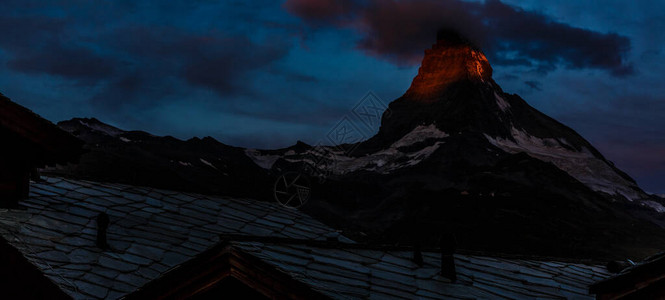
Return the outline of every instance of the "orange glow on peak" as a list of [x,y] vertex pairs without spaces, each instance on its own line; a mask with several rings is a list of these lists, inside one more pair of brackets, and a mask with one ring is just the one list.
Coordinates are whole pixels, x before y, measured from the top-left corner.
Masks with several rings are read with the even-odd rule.
[[423,60],[417,76],[413,79],[412,83],[405,96],[419,101],[428,102],[434,101],[437,95],[442,92],[452,83],[462,80],[475,80],[484,81],[492,78],[492,69],[487,59],[484,54],[468,45],[463,45],[447,46],[436,44],[433,48],[425,51],[425,56]]

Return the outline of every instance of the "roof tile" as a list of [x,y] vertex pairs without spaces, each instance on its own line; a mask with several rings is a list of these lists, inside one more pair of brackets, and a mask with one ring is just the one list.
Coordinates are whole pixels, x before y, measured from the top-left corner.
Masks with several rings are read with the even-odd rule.
[[127,249],[127,252],[133,254],[154,260],[160,261],[165,253],[165,249],[146,245],[134,244]]
[[139,267],[135,264],[118,259],[106,256],[100,256],[98,263],[101,266],[110,269],[116,270],[120,272],[131,272],[137,270]]
[[[108,288],[100,285],[88,282],[83,281],[79,281],[75,283],[79,291],[86,295],[88,295],[98,299],[104,299],[108,293]],[[86,298],[85,296],[81,295],[80,299]]]
[[[33,196],[21,203],[25,210],[0,210],[0,234],[73,298],[114,298],[131,292],[219,242],[219,234],[233,234],[311,239],[322,239],[336,235],[340,241],[354,243],[337,231],[297,210],[285,208],[274,203],[190,194],[142,187],[45,177],[45,182],[33,183]],[[463,255],[455,255],[459,281],[452,283],[439,275],[440,253],[423,252],[424,265],[420,268],[411,261],[413,253],[406,251],[387,251],[352,248],[345,249],[323,248],[301,244],[275,244],[260,242],[231,242],[233,245],[333,298],[386,298],[390,296],[433,298],[493,298],[500,294],[529,298],[550,296],[591,298],[583,288],[594,280],[607,277],[603,269],[584,265]],[[96,218],[100,212],[106,212],[112,217],[107,236],[111,250],[102,251],[95,246]]]

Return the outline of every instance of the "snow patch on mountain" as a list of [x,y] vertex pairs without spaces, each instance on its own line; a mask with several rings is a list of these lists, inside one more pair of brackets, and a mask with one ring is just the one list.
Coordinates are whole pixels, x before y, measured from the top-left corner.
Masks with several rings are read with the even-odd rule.
[[[313,165],[323,173],[329,173],[337,175],[341,175],[359,171],[366,171],[387,174],[398,169],[406,167],[415,166],[427,158],[433,153],[444,143],[443,139],[450,135],[440,130],[434,125],[422,125],[417,127],[387,148],[361,157],[352,157],[345,154],[344,152],[332,147],[325,147],[325,151],[318,149],[309,150],[304,153],[304,157],[284,155],[285,160],[293,163],[301,162]],[[429,140],[432,140],[432,144],[414,151],[403,151],[404,147]],[[327,162],[321,165],[321,161]]]
[[523,152],[533,157],[553,164],[595,191],[604,192],[611,195],[617,195],[622,196],[631,201],[643,198],[643,195],[637,191],[636,185],[626,180],[604,161],[594,156],[588,149],[584,147],[579,151],[572,150],[562,145],[569,145],[565,139],[544,138],[540,138],[533,136],[522,130],[516,128],[512,128],[511,133],[514,140],[485,135],[488,141],[497,147],[509,153],[516,153]]
[[443,141],[436,141],[433,145],[426,147],[414,152],[406,153],[398,151],[396,148],[390,148],[362,157],[351,157],[339,155],[335,157],[334,169],[331,171],[335,174],[340,175],[357,171],[366,171],[375,172],[383,174],[387,174],[393,171],[406,167],[415,166],[424,160],[440,147]]
[[273,165],[281,156],[279,155],[262,155],[261,152],[255,149],[246,149],[245,151],[245,155],[249,157],[255,164],[262,168],[267,169],[271,169]]
[[78,120],[80,124],[89,128],[97,131],[102,132],[110,136],[114,137],[124,133],[124,131],[109,125],[98,122],[89,123],[82,120]]
[[204,164],[210,166],[212,168],[217,169],[213,164],[206,160],[202,158],[200,158],[200,161]]
[[513,127],[511,130],[511,134],[514,140],[493,137],[485,135],[490,143],[510,153],[524,152],[530,154],[541,156],[564,158],[594,158],[593,154],[588,149],[584,148],[580,151],[574,151],[562,146],[569,144],[563,139],[546,138],[544,139],[529,135],[527,132]]
[[407,146],[426,140],[430,138],[438,138],[436,139],[444,138],[450,136],[444,132],[439,130],[434,124],[426,125],[422,125],[418,126],[410,132],[397,141],[390,146],[396,149],[402,147]]
[[660,213],[661,213],[665,212],[665,207],[661,204],[655,201],[649,200],[645,200],[641,202],[643,204],[641,205],[647,206],[655,210]]
[[510,104],[503,98],[495,92],[494,91],[495,98],[497,102],[497,104],[501,110],[501,111],[505,112],[510,108]]

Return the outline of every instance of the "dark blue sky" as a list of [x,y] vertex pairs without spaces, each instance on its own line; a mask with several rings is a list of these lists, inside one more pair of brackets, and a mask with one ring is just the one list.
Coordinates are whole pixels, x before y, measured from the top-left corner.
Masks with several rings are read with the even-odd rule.
[[183,138],[210,135],[227,144],[261,148],[285,147],[301,140],[316,144],[371,89],[387,103],[400,96],[408,87],[425,50],[433,43],[437,27],[454,26],[482,47],[494,69],[494,78],[506,92],[519,94],[533,106],[577,130],[648,191],[665,193],[665,52],[665,4],[648,1],[537,1],[383,0],[193,1],[87,1],[77,0],[43,1],[3,0],[0,19],[0,92],[54,122],[75,117],[94,117],[124,129],[136,129]]

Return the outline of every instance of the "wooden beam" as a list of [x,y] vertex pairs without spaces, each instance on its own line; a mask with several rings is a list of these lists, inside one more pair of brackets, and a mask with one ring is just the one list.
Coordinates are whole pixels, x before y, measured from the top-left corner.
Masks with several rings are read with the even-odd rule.
[[7,241],[0,237],[0,263],[3,265],[0,269],[0,291],[2,299],[48,299],[59,300],[72,298],[64,292],[54,283],[49,279],[34,265],[27,260],[17,249],[10,245]]
[[[13,143],[6,143],[11,146],[5,148],[14,148],[18,146],[13,141],[21,140],[24,147],[27,146],[36,152],[40,152],[41,156],[46,164],[63,163],[76,160],[83,152],[83,142],[49,121],[41,117],[28,109],[13,102],[0,93],[0,136],[5,144],[7,138],[11,139]],[[27,153],[21,153],[23,156]]]
[[328,298],[312,289],[307,285],[294,279],[265,262],[249,254],[243,252],[233,247],[232,243],[223,242],[202,253],[194,258],[171,270],[159,278],[150,282],[135,292],[126,296],[125,299],[183,299],[204,293],[212,289],[224,279],[232,277],[270,299],[324,299]]

